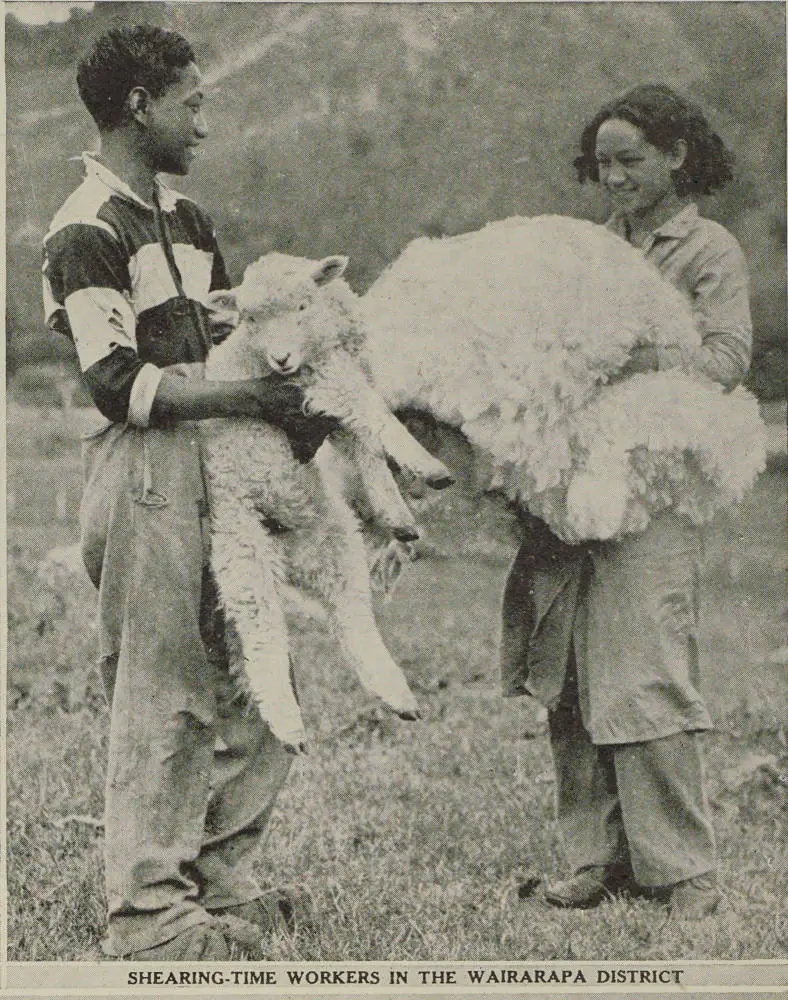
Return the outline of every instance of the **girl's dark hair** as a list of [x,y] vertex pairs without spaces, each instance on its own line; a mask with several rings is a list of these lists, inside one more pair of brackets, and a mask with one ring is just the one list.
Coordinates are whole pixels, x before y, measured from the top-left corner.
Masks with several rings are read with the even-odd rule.
[[598,183],[599,175],[595,154],[597,132],[604,122],[613,118],[625,120],[640,129],[649,143],[664,152],[670,152],[678,140],[684,140],[687,146],[687,154],[684,163],[672,173],[676,194],[704,194],[721,187],[733,177],[733,158],[720,137],[712,130],[701,109],[663,84],[647,84],[635,87],[602,107],[583,129],[580,142],[582,153],[574,161],[580,183],[588,179]]
[[77,80],[80,96],[100,130],[111,130],[125,123],[129,114],[126,102],[130,91],[136,87],[143,87],[156,99],[177,79],[178,72],[196,59],[190,43],[177,33],[153,26],[141,26],[113,28],[98,39],[78,66]]

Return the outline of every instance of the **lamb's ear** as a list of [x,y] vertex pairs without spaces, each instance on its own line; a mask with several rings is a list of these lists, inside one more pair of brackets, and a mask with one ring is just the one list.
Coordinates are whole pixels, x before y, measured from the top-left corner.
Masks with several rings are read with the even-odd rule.
[[236,326],[240,315],[237,300],[237,289],[231,290],[218,290],[209,293],[205,301],[205,305],[210,315],[212,323]]
[[333,256],[327,257],[320,261],[318,267],[312,274],[312,278],[318,287],[322,287],[337,278],[343,274],[349,262],[348,257],[338,256]]

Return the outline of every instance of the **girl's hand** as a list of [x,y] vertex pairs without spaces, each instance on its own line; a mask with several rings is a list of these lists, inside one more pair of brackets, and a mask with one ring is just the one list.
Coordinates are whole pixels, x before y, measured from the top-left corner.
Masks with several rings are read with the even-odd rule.
[[659,360],[657,348],[652,345],[636,346],[631,352],[628,359],[624,366],[607,380],[609,384],[617,382],[632,375],[659,370]]

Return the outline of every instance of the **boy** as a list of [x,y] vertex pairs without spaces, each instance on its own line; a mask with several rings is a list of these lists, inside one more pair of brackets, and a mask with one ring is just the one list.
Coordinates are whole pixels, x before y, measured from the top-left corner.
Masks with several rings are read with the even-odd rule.
[[98,126],[101,153],[83,156],[87,177],[56,215],[44,244],[44,299],[49,326],[73,338],[84,378],[107,424],[83,443],[85,484],[81,514],[83,558],[98,592],[101,665],[111,713],[105,820],[105,861],[109,927],[104,952],[137,960],[228,959],[228,939],[261,935],[290,904],[262,891],[250,874],[253,859],[291,760],[256,712],[238,699],[227,670],[224,631],[213,582],[206,570],[206,503],[195,420],[245,414],[283,426],[303,458],[311,457],[334,423],[301,416],[301,392],[273,378],[222,383],[203,380],[200,369],[212,341],[204,300],[209,291],[229,285],[210,219],[193,203],[159,182],[158,172],[186,175],[196,147],[208,135],[202,113],[201,75],[188,41],[156,26],[113,29],[97,41],[78,67],[79,94]]

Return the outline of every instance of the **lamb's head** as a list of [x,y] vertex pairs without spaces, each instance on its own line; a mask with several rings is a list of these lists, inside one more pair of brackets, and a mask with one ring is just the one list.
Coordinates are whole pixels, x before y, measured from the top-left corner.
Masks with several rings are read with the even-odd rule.
[[229,291],[218,291],[210,294],[207,304],[218,321],[231,324],[244,338],[244,349],[254,352],[276,373],[292,376],[302,368],[313,365],[326,352],[340,348],[357,355],[366,338],[354,302],[354,294],[341,277],[348,263],[347,257],[332,256],[316,261],[273,253],[261,258],[246,269],[241,285]]

